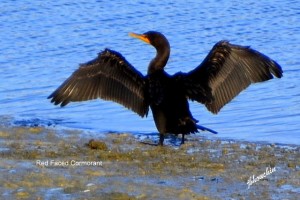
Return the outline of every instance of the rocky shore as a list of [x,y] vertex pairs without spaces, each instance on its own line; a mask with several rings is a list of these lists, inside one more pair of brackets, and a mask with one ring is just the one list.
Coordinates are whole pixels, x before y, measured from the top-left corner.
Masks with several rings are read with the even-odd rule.
[[153,138],[141,139],[129,133],[118,134],[114,133],[101,134],[97,136],[74,130],[59,130],[51,128],[14,126],[10,127],[0,126],[0,187],[1,199],[132,199],[258,199],[297,199],[300,195],[300,146],[245,142],[228,140],[211,140],[194,135],[188,136],[186,144],[180,146],[167,141],[166,146],[162,147],[144,144],[155,142]]

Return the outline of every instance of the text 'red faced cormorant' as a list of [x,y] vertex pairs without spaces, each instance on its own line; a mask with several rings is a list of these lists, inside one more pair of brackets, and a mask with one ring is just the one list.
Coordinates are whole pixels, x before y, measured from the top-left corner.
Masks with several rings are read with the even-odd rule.
[[154,120],[157,128],[160,134],[159,144],[163,146],[164,134],[182,134],[182,143],[184,143],[184,135],[187,134],[198,132],[198,129],[217,133],[212,130],[196,124],[198,121],[194,119],[189,109],[188,100],[196,101],[205,105],[208,110],[215,114],[219,112],[221,108],[252,83],[261,82],[271,79],[275,76],[281,79],[283,71],[280,66],[276,62],[265,55],[247,46],[242,46],[231,44],[227,41],[221,41],[215,44],[214,46],[200,65],[188,73],[179,72],[171,76],[163,70],[166,65],[170,54],[170,46],[168,41],[164,35],[155,31],[150,31],[143,34],[130,33],[130,36],[137,38],[155,47],[157,53],[148,66],[148,74],[145,76],[138,71],[118,52],[108,49],[103,51],[93,60],[81,65],[63,84],[48,97],[55,105],[59,104],[64,106],[71,102],[89,100],[99,98],[114,101],[122,105],[136,113],[142,117],[147,116],[150,107],[152,111]]

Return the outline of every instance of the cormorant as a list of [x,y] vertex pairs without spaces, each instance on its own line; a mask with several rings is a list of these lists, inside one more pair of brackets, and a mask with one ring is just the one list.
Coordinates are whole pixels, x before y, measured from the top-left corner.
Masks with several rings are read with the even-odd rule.
[[110,49],[106,49],[98,54],[98,57],[80,66],[64,83],[48,97],[55,105],[59,104],[64,106],[71,102],[89,100],[99,98],[114,101],[122,105],[136,113],[142,117],[147,116],[150,107],[152,111],[156,126],[160,134],[159,145],[163,145],[164,135],[170,133],[178,135],[182,133],[182,139],[181,143],[184,143],[184,135],[187,134],[198,132],[198,129],[217,133],[212,130],[196,124],[198,122],[192,115],[189,109],[188,100],[196,101],[205,105],[208,110],[215,114],[219,112],[221,108],[252,83],[261,82],[271,79],[275,76],[281,78],[283,72],[279,64],[265,55],[247,46],[243,46],[231,44],[227,41],[223,41],[217,42],[200,65],[188,73],[179,72],[171,76],[163,70],[166,65],[170,54],[170,46],[168,41],[164,35],[155,31],[150,31],[143,34],[130,33],[130,36],[137,38],[153,46],[157,51],[156,55],[149,65],[146,77],[138,71],[119,53]]

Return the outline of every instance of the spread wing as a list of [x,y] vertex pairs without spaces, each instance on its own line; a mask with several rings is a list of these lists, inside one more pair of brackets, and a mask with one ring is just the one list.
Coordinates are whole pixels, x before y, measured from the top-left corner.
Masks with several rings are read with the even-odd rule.
[[145,83],[144,76],[129,63],[126,60],[122,55],[117,52],[107,49],[99,54],[97,58],[80,66],[63,84],[47,98],[51,98],[51,102],[58,105],[64,106],[71,102],[80,101],[84,101],[99,98],[114,101],[130,109],[143,117],[143,116],[147,115],[149,107],[145,99]]
[[191,99],[199,102],[205,104],[208,110],[215,114],[219,112],[222,107],[229,102],[243,90],[248,87],[251,83],[262,82],[273,78],[273,75],[281,79],[283,71],[280,66],[273,60],[259,52],[246,46],[233,45],[226,41],[219,41],[213,48],[201,64],[196,68],[188,73],[181,75],[190,82],[186,87],[187,96]]

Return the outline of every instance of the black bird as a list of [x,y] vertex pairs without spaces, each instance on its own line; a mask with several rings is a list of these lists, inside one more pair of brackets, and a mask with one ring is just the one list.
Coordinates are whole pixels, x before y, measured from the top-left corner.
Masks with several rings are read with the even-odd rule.
[[217,133],[212,130],[196,124],[198,122],[192,115],[189,109],[188,100],[196,101],[205,105],[209,111],[215,114],[219,112],[221,108],[252,83],[261,82],[271,79],[275,76],[281,79],[283,71],[280,66],[276,62],[265,55],[247,46],[243,46],[231,44],[227,41],[221,41],[215,44],[214,46],[200,65],[188,73],[179,72],[171,76],[163,70],[166,65],[170,54],[170,46],[168,41],[164,35],[158,32],[150,31],[143,34],[130,33],[130,36],[137,38],[155,47],[157,52],[156,55],[149,65],[146,77],[138,71],[119,53],[110,49],[106,49],[98,54],[98,57],[93,60],[81,65],[63,84],[48,97],[55,105],[59,104],[64,106],[71,102],[89,100],[99,98],[114,101],[122,105],[136,113],[142,117],[147,116],[149,108],[151,108],[156,126],[160,134],[159,144],[163,145],[164,138],[165,134],[171,133],[176,135],[182,134],[182,143],[184,143],[184,135],[187,134],[198,132],[198,129]]

